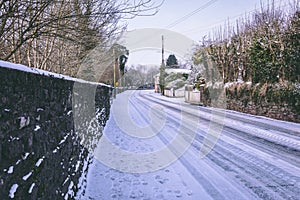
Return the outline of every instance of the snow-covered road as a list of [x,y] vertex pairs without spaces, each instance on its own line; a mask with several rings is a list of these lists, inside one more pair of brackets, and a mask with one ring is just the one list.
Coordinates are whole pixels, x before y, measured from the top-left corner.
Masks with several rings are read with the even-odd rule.
[[172,199],[275,199],[299,199],[300,195],[300,124],[281,121],[236,112],[191,105],[183,102],[183,99],[166,98],[151,91],[127,91],[118,95],[113,103],[110,118],[104,130],[104,134],[101,139],[94,154],[94,160],[88,171],[86,189],[77,196],[78,199]]

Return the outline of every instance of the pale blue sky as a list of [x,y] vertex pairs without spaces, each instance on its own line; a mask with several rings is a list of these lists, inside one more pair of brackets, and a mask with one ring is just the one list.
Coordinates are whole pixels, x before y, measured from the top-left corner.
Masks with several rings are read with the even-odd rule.
[[[195,41],[200,41],[204,35],[206,35],[215,28],[216,28],[225,23],[229,19],[230,23],[235,23],[237,19],[244,16],[252,12],[256,9],[260,9],[261,2],[265,5],[272,1],[264,0],[247,0],[243,1],[233,0],[216,0],[209,6],[201,10],[187,19],[170,28],[168,26],[177,20],[210,2],[210,0],[165,0],[158,13],[154,16],[141,16],[127,21],[129,31],[136,29],[147,28],[161,28],[170,30],[182,34]],[[143,64],[159,64],[161,59],[157,50],[156,52],[156,57],[153,52],[153,57],[147,59],[149,52],[143,54],[142,51],[138,52],[132,53],[127,64],[145,63]],[[276,7],[280,5],[284,7],[288,7],[287,3],[291,0],[275,0]]]

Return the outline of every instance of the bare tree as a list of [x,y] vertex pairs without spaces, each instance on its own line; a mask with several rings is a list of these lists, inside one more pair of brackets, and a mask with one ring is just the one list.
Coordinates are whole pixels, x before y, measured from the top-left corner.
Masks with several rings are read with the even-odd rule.
[[84,57],[96,46],[100,44],[107,47],[110,39],[117,37],[126,28],[126,24],[120,23],[121,19],[126,19],[135,17],[141,15],[152,15],[156,13],[163,0],[158,4],[150,0],[131,0],[127,1],[113,0],[60,0],[56,1],[50,0],[0,0],[0,59],[21,63],[35,67],[73,75],[76,70],[71,67],[78,66]]
[[214,30],[212,38],[206,38],[202,45],[195,51],[193,60],[197,64],[201,63],[201,52],[206,51],[215,63],[219,72],[223,78],[224,82],[233,82],[238,80],[251,81],[255,83],[260,82],[267,82],[271,83],[275,82],[292,81],[296,81],[299,74],[299,66],[298,68],[299,59],[299,0],[295,0],[291,6],[293,11],[289,16],[287,10],[280,8],[275,8],[274,0],[266,6],[262,5],[261,10],[254,12],[252,16],[245,16],[245,18],[237,20],[236,27],[232,27],[229,23],[224,26]]

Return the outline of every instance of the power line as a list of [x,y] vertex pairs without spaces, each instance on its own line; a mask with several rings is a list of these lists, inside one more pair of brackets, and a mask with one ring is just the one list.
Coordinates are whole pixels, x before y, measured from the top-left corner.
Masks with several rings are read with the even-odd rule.
[[213,4],[217,2],[219,0],[211,0],[205,4],[201,6],[195,10],[178,19],[166,26],[166,28],[171,28],[184,21],[201,11]]
[[[201,26],[191,29],[184,31],[186,33],[194,33],[200,31],[210,30],[210,29],[215,27],[223,23],[227,23],[229,21],[233,21],[231,20],[242,18],[240,17],[249,15],[248,16],[252,13],[256,12],[259,9],[254,9],[245,13],[243,13],[230,17],[225,20],[224,19],[222,20],[216,21],[215,23],[211,24],[208,26]],[[284,8],[290,5],[287,3],[283,4],[285,5],[280,5],[276,8]],[[273,2],[276,4],[281,2],[281,0],[280,0]],[[263,9],[271,5],[269,2]],[[233,25],[233,23],[230,24]]]

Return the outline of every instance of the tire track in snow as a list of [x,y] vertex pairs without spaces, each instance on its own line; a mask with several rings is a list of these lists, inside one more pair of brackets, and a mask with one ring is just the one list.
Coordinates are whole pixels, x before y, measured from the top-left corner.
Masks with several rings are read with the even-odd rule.
[[[229,166],[233,165],[237,167],[248,174],[248,177],[238,177],[242,181],[255,193],[259,194],[263,198],[272,199],[276,197],[276,194],[280,194],[282,198],[287,199],[285,198],[296,199],[299,194],[299,185],[295,184],[299,181],[299,177],[292,175],[281,169],[262,160],[257,158],[250,154],[240,149],[233,148],[232,144],[226,144],[224,149],[224,144],[220,145],[220,141],[217,146],[211,154],[214,155],[214,152],[218,152],[218,160],[230,160]],[[246,180],[253,179],[252,176],[255,176],[256,182],[260,185],[257,187],[253,186],[251,183]],[[216,148],[221,148],[218,146],[222,146],[221,150],[216,151]],[[246,163],[246,167],[239,163]],[[225,157],[230,155],[230,159]],[[263,179],[266,178],[267,182]],[[291,183],[288,182],[292,179]],[[157,100],[156,103],[160,103]],[[258,173],[262,171],[264,173]]]
[[[280,147],[280,150],[286,151],[287,153],[291,153],[291,151],[294,151],[294,154],[300,155],[300,131],[296,131],[297,134],[298,132],[298,136],[291,135],[291,137],[287,137],[289,133],[290,132],[284,133],[280,132],[272,133],[268,132],[267,135],[264,127],[263,130],[254,130],[253,130],[246,127],[244,128],[245,123],[238,123],[238,121],[233,121],[237,124],[233,125],[229,125],[231,124],[233,120],[229,120],[224,125],[224,129],[229,129],[230,131],[234,130],[236,134],[237,132],[244,133],[245,137],[250,137],[254,140],[258,141],[262,144],[265,145],[265,141],[271,144],[273,144],[272,149]],[[194,109],[183,110],[180,112],[185,112],[189,114],[191,116],[200,118],[205,121],[210,121],[210,115],[204,114],[202,114],[202,109],[198,111],[199,115],[195,114],[194,110],[198,110],[194,108]],[[170,109],[175,110],[179,110],[176,106],[172,106],[168,104],[160,102],[149,95],[150,97],[143,95],[144,98],[149,100],[161,104]],[[295,129],[299,128],[300,130],[300,125],[296,124],[293,124]],[[243,121],[242,115],[239,119],[239,120]],[[228,115],[226,112],[226,119]],[[300,164],[300,159],[298,159],[298,160]],[[277,130],[277,126],[275,126],[276,128]],[[254,132],[258,131],[258,133]],[[275,129],[274,127],[272,130]]]

